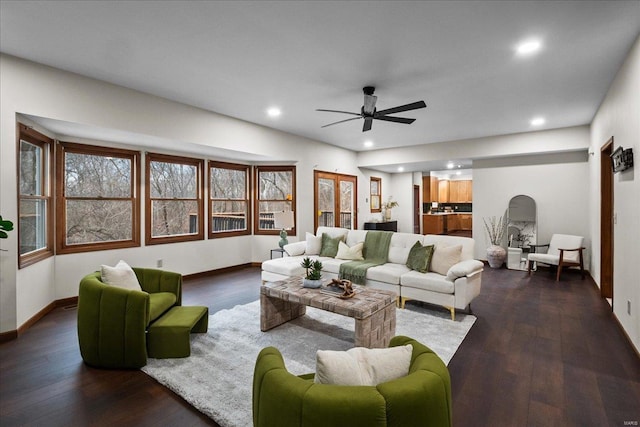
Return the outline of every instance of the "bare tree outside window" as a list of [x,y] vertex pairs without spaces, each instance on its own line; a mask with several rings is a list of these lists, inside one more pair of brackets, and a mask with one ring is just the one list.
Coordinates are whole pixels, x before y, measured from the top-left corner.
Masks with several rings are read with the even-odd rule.
[[[274,212],[294,211],[295,207],[295,167],[264,166],[256,168],[256,176],[258,191],[257,203],[256,207],[257,215],[255,226],[255,230],[256,234],[277,234],[278,232],[274,226]],[[295,226],[291,233],[295,235]]]
[[19,124],[18,163],[18,215],[19,267],[21,268],[53,255],[52,215],[51,204],[52,198],[49,174],[52,170],[51,156],[53,143],[51,139],[22,124]]
[[[202,220],[203,216],[202,199],[202,160],[154,154],[148,154],[147,163],[147,244],[200,239],[204,238]],[[154,240],[154,239],[172,238],[169,240]]]
[[72,252],[134,246],[139,246],[139,182],[137,178],[139,167],[139,152],[77,144],[61,143],[58,174],[61,174],[59,193],[62,206],[62,214],[58,220],[58,234],[62,240],[59,244],[62,252]]
[[219,162],[209,162],[210,221],[210,237],[227,237],[233,235],[249,234],[248,217],[248,210],[249,202],[248,197],[249,167],[244,165],[231,164]]

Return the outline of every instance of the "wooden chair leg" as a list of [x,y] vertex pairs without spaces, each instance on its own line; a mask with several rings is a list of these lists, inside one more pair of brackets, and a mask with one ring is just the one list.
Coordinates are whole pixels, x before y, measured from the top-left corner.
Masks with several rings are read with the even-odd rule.
[[584,281],[585,277],[585,276],[583,264],[583,251],[581,247],[579,250],[579,258],[580,266],[581,276]]

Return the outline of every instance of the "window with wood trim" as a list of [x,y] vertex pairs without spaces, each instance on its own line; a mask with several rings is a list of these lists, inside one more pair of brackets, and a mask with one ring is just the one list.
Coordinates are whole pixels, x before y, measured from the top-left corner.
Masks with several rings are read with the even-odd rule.
[[381,212],[382,201],[381,188],[381,178],[377,177],[370,177],[370,210],[372,213]]
[[19,255],[18,265],[20,269],[53,255],[52,190],[50,175],[53,171],[52,164],[53,140],[23,124],[18,124],[18,219],[17,224]]
[[176,156],[148,153],[146,159],[146,245],[198,240],[204,239],[203,171],[204,167],[204,160]]
[[208,168],[209,198],[209,238],[227,237],[250,234],[249,220],[250,168],[246,165],[209,161]]
[[[275,223],[274,212],[295,211],[296,201],[295,202],[296,187],[295,179],[296,171],[295,166],[260,166],[255,168],[256,186],[255,210],[254,229],[254,234],[271,235],[277,235],[281,231],[275,228]],[[292,229],[287,231],[289,235],[296,235],[296,225]],[[297,222],[294,215],[294,224],[297,224]]]
[[64,142],[60,142],[57,147],[56,190],[57,198],[56,239],[57,253],[70,253],[132,247],[140,246],[140,180],[139,176],[140,164],[140,153],[135,151]]

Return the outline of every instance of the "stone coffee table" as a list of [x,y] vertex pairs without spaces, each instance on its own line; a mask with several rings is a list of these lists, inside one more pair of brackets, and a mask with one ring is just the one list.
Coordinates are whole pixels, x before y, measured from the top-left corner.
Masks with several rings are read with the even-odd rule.
[[336,296],[321,293],[319,289],[303,288],[301,277],[292,277],[283,281],[263,282],[260,292],[261,314],[260,322],[262,331],[266,331],[305,314],[307,305],[312,307],[354,318],[355,322],[355,347],[380,348],[387,347],[391,338],[395,335],[396,319],[396,296],[394,292],[369,288],[362,286],[354,286],[355,296],[349,299],[341,299]]

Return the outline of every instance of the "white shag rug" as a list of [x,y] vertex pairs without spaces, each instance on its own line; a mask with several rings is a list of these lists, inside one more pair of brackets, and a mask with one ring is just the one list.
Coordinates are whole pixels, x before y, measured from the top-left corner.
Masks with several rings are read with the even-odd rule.
[[[227,310],[222,310],[210,316],[207,334],[191,334],[191,356],[187,358],[171,359],[149,359],[143,371],[175,392],[200,411],[212,418],[223,427],[247,427],[252,425],[252,386],[254,366],[258,354],[264,347],[273,346],[281,350],[287,369],[295,375],[315,372],[316,350],[346,350],[354,346],[354,319],[310,307],[306,315],[265,332],[260,332],[260,302],[256,301]],[[451,321],[448,311],[438,311],[408,304],[405,310],[396,310],[397,320],[396,335],[406,335],[428,346],[447,364],[476,320],[472,315],[456,314],[456,321]]]

